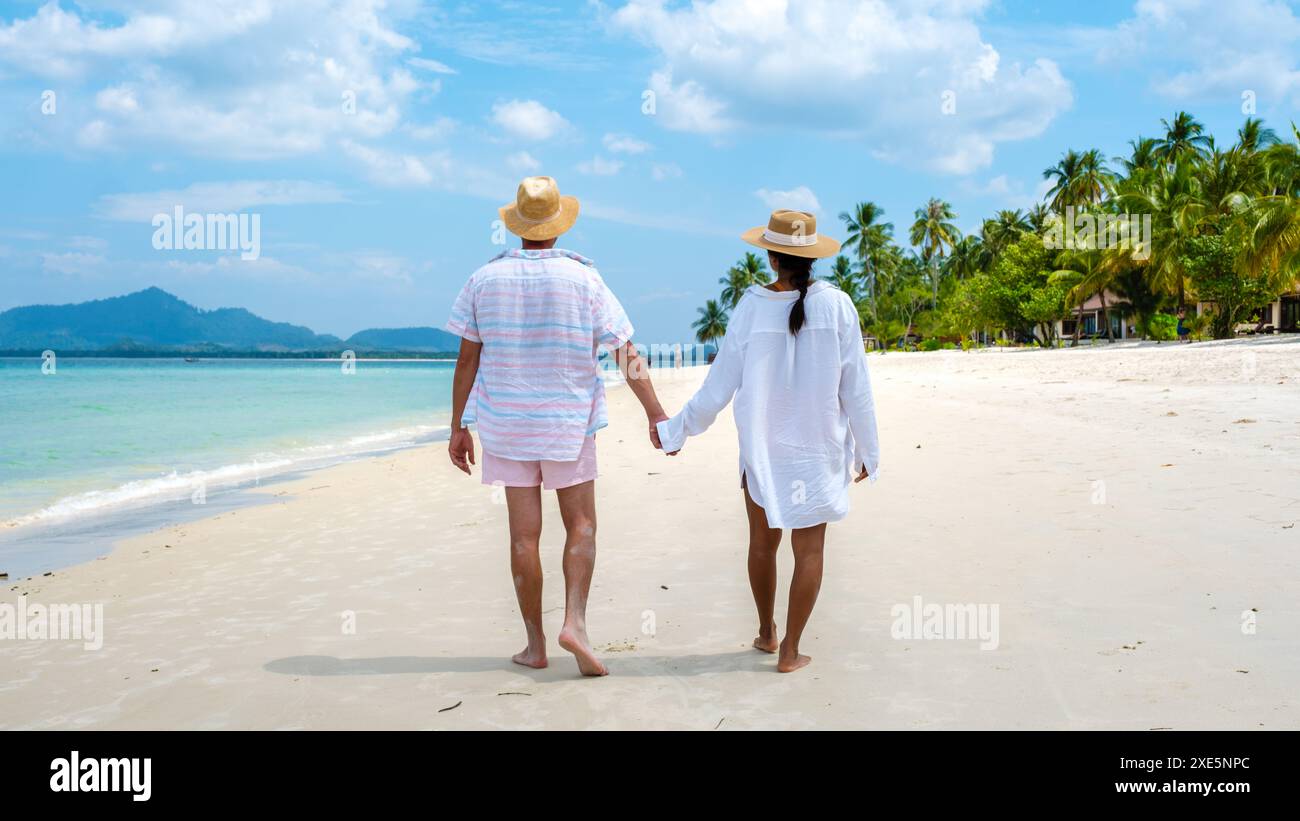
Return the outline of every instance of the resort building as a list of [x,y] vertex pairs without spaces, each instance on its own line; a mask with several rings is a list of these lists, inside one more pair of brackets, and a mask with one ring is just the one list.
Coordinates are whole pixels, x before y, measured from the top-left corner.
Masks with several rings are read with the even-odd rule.
[[1291,333],[1300,332],[1300,283],[1297,283],[1297,290],[1287,294],[1280,295],[1278,299],[1263,309],[1261,325],[1265,328],[1271,327],[1276,332],[1284,332]]
[[[1293,333],[1300,332],[1300,280],[1293,291],[1281,294],[1275,301],[1261,308],[1258,319],[1236,325],[1237,334],[1261,332],[1266,333]],[[1214,302],[1197,302],[1196,311],[1199,317],[1214,307]]]
[[1072,310],[1069,317],[1056,323],[1057,336],[1061,339],[1073,339],[1077,323],[1083,323],[1079,338],[1106,337],[1105,317],[1108,313],[1111,327],[1111,337],[1116,340],[1132,339],[1136,334],[1131,319],[1126,319],[1128,304],[1121,296],[1107,290],[1104,294],[1106,311],[1103,311],[1102,295],[1094,295],[1086,300],[1081,307]]

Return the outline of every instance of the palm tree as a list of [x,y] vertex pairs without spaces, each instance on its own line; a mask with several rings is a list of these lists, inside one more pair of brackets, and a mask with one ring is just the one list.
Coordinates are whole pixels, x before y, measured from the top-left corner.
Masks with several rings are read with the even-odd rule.
[[1096,149],[1090,149],[1079,156],[1079,166],[1071,196],[1076,203],[1096,205],[1109,193],[1114,178],[1106,165],[1102,153]]
[[952,221],[957,217],[950,204],[937,198],[931,198],[925,207],[916,209],[915,219],[910,231],[910,243],[919,248],[921,259],[929,266],[932,291],[932,308],[937,307],[940,273],[939,264],[945,255],[946,250],[951,248],[960,237],[960,232]]
[[983,242],[990,252],[995,255],[1008,245],[1018,240],[1021,234],[1033,231],[1033,226],[1029,218],[1018,209],[1012,210],[1002,209],[993,218],[985,220],[981,230]]
[[1115,204],[1126,213],[1150,214],[1152,218],[1152,235],[1150,239],[1150,257],[1144,261],[1149,286],[1153,292],[1176,295],[1179,307],[1185,304],[1186,286],[1182,260],[1187,248],[1187,240],[1196,235],[1207,211],[1199,184],[1194,174],[1191,162],[1179,162],[1162,170],[1149,180],[1127,180],[1121,185]]
[[882,251],[890,242],[894,224],[880,221],[885,211],[871,201],[856,203],[851,212],[841,212],[839,218],[844,222],[847,235],[844,244],[845,249],[851,248],[858,259],[867,288],[867,298],[874,299]]
[[1140,137],[1129,141],[1131,153],[1129,158],[1115,157],[1115,161],[1122,165],[1126,175],[1131,177],[1142,172],[1156,170],[1159,165],[1159,159],[1157,153],[1160,142],[1153,138]]
[[1046,195],[1050,200],[1051,209],[1061,214],[1067,206],[1095,204],[1101,201],[1110,189],[1112,177],[1101,152],[1095,148],[1081,153],[1069,149],[1056,164],[1043,171],[1043,178],[1054,182]]
[[857,271],[855,271],[849,258],[843,255],[839,255],[835,259],[828,275],[825,277],[826,281],[848,295],[858,313],[860,328],[865,328],[868,321],[867,317],[871,314],[871,305],[862,292],[862,280]]
[[746,252],[743,258],[730,268],[726,276],[718,281],[725,286],[719,298],[726,310],[734,309],[746,290],[754,284],[764,285],[770,282],[770,273],[767,271],[765,261],[753,252]]
[[1255,118],[1247,118],[1238,132],[1238,147],[1251,153],[1268,149],[1272,145],[1280,144],[1280,140],[1274,130],[1263,126],[1262,120]]
[[[974,235],[967,235],[958,240],[946,261],[947,274],[959,281],[975,276],[986,268],[996,250],[992,249],[988,241]],[[986,227],[994,221],[990,220],[986,222]]]
[[1168,165],[1173,165],[1186,160],[1195,159],[1203,155],[1209,148],[1211,140],[1204,132],[1204,126],[1189,113],[1180,111],[1176,113],[1173,121],[1160,120],[1166,132],[1165,136],[1156,143],[1155,158]]
[[1051,216],[1051,212],[1048,206],[1043,203],[1038,203],[1031,208],[1026,215],[1026,219],[1030,226],[1033,233],[1041,235],[1047,226]]
[[1111,282],[1112,272],[1104,263],[1102,251],[1093,249],[1068,249],[1058,254],[1057,263],[1059,268],[1050,274],[1050,281],[1067,287],[1066,302],[1067,307],[1074,307],[1077,312],[1071,347],[1078,345],[1082,328],[1083,305],[1091,296],[1100,294],[1102,303],[1102,321],[1105,325],[1107,339],[1111,338],[1108,315],[1104,292]]
[[717,300],[708,300],[705,307],[697,309],[700,316],[692,325],[696,332],[697,341],[703,344],[724,336],[727,328],[728,316],[727,312],[719,305]]
[[846,255],[838,255],[833,262],[830,272],[825,278],[827,282],[844,292],[856,301],[859,296],[860,281],[857,274],[853,269],[852,264]]
[[1080,155],[1072,150],[1067,150],[1056,164],[1044,170],[1042,174],[1044,179],[1054,181],[1052,186],[1045,195],[1051,210],[1061,214],[1067,205],[1073,205],[1073,193],[1076,187],[1080,169]]

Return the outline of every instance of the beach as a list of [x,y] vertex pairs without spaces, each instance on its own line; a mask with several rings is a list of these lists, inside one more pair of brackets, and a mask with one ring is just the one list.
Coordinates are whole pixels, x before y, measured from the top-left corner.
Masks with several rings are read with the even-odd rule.
[[[852,513],[828,531],[825,582],[801,647],[812,666],[787,676],[775,673],[775,658],[750,649],[757,623],[745,573],[746,530],[730,411],[671,459],[649,447],[644,416],[627,389],[610,390],[610,425],[599,434],[598,557],[588,616],[590,635],[612,675],[585,680],[555,640],[562,620],[561,527],[553,494],[545,494],[545,614],[551,666],[533,671],[508,661],[525,644],[508,567],[505,509],[501,495],[454,470],[439,443],[338,464],[256,489],[263,502],[123,540],[105,557],[34,578],[4,580],[0,603],[103,604],[102,647],[52,640],[0,640],[0,727],[37,729],[1277,729],[1300,729],[1300,412],[1300,338],[1188,345],[1099,345],[1072,350],[987,350],[870,355],[882,446],[880,481],[852,487]],[[980,612],[993,640],[913,630],[930,604]],[[690,396],[707,369],[691,368],[656,378],[663,404],[673,413]],[[791,563],[787,540],[782,550],[777,619],[781,626]]]

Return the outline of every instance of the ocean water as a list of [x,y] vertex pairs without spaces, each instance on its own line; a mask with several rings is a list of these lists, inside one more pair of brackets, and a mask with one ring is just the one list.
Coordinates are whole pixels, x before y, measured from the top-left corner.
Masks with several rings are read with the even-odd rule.
[[265,360],[59,359],[52,373],[44,373],[39,359],[0,359],[0,534],[13,534],[46,525],[66,526],[75,519],[185,500],[190,503],[281,476],[358,456],[436,440],[447,435],[453,362],[359,360],[349,375],[338,361]]

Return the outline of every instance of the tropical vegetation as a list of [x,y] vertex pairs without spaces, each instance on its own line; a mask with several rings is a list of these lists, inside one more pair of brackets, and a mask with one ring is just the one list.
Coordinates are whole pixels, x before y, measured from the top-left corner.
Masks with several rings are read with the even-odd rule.
[[[977,232],[963,235],[952,205],[934,196],[915,211],[902,247],[879,205],[866,200],[839,214],[845,236],[841,254],[817,274],[849,295],[857,307],[862,331],[883,347],[999,342],[1042,345],[1079,344],[1084,332],[1084,305],[1100,306],[1094,337],[1112,340],[1120,322],[1148,340],[1170,338],[1177,323],[1172,314],[1186,307],[1189,327],[1214,338],[1231,337],[1243,323],[1263,323],[1262,307],[1296,288],[1300,275],[1300,129],[1293,123],[1285,140],[1257,119],[1247,118],[1230,143],[1220,145],[1190,113],[1180,112],[1161,122],[1161,135],[1130,140],[1127,155],[1107,159],[1099,149],[1068,150],[1041,175],[1049,184],[1042,202],[1026,211],[1005,209],[982,221]],[[771,280],[761,257],[748,252],[723,276],[721,297],[709,301],[694,326],[701,342],[718,338],[745,288]],[[1057,338],[1061,326],[1071,329],[1067,340]]]

